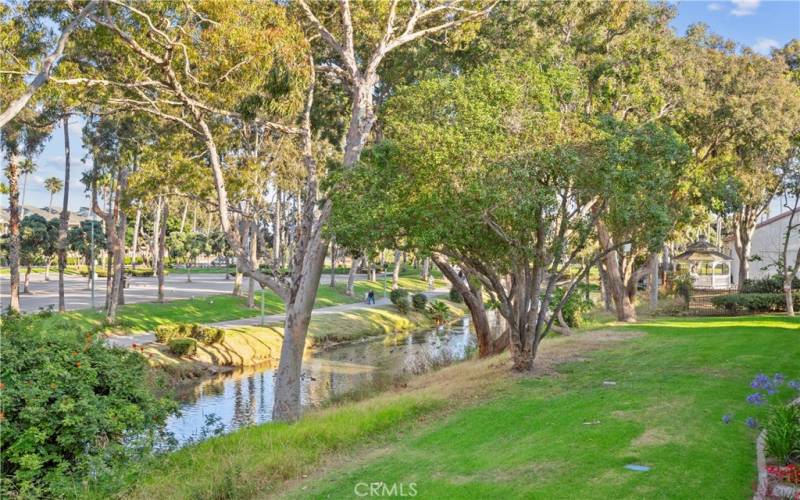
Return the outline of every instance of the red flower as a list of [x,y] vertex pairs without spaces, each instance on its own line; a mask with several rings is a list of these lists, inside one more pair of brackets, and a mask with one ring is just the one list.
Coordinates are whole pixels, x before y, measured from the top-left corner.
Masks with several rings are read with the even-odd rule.
[[779,480],[795,484],[800,484],[800,465],[794,464],[790,464],[786,466],[767,466],[767,471],[769,475]]

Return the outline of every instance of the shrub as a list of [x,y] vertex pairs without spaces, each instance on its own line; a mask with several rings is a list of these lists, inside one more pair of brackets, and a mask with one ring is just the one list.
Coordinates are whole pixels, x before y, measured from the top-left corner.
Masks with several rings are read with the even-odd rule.
[[179,329],[179,325],[160,325],[154,328],[154,334],[157,342],[166,343],[173,338],[177,338],[181,336]]
[[[779,275],[770,276],[758,279],[748,279],[743,282],[740,292],[743,293],[783,293],[783,277]],[[792,284],[792,290],[800,289],[800,277],[794,277]]]
[[173,339],[168,342],[168,346],[171,353],[177,356],[194,355],[197,349],[197,340],[190,338],[176,338],[178,339]]
[[125,464],[151,449],[152,437],[168,416],[178,408],[173,402],[156,396],[156,380],[144,357],[133,350],[109,348],[102,338],[77,326],[64,317],[37,315],[7,315],[2,318],[3,344],[0,375],[3,385],[0,397],[3,413],[0,426],[1,472],[3,496],[61,498],[75,495],[65,490],[78,481],[104,478],[118,475]]
[[[579,285],[578,289],[572,293],[562,308],[562,314],[569,327],[579,327],[583,324],[585,314],[591,311],[594,306],[593,300],[585,298],[585,290]],[[554,291],[550,305],[551,310],[555,309],[562,299],[566,290],[562,288],[558,288]]]
[[390,300],[400,311],[404,313],[409,310],[409,292],[404,289],[399,288],[391,291],[389,296]]
[[[781,311],[785,310],[785,295],[782,293],[740,293],[717,296],[711,299],[712,304],[717,308],[731,314],[769,312]],[[793,295],[795,309],[800,308],[800,292]]]
[[694,291],[694,284],[695,278],[687,273],[682,273],[674,276],[672,282],[672,284],[675,295],[683,299],[685,307],[689,307]]
[[429,317],[438,325],[444,324],[449,319],[450,315],[450,310],[448,306],[443,301],[436,300],[429,304],[426,312]]
[[800,406],[792,405],[779,405],[771,408],[766,427],[765,446],[768,455],[776,459],[781,465],[785,465],[793,458],[800,459]]
[[423,293],[417,293],[412,296],[412,304],[415,310],[422,312],[426,311],[426,306],[428,301],[427,296]]
[[455,303],[463,303],[463,298],[460,292],[454,288],[451,288],[449,292],[449,300]]
[[161,325],[155,328],[154,333],[157,341],[161,343],[167,343],[171,340],[189,338],[203,342],[205,344],[213,344],[223,342],[225,334],[224,329],[213,327],[204,326],[199,324],[174,324],[172,325]]
[[197,325],[192,325],[193,327],[190,337],[209,345],[219,343],[224,340],[225,333],[224,329],[220,328]]

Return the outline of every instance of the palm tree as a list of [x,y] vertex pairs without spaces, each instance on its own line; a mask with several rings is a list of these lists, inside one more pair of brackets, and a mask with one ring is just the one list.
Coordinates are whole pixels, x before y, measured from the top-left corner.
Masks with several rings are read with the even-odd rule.
[[20,218],[24,218],[24,214],[25,198],[27,183],[29,175],[35,173],[38,167],[29,157],[20,163],[19,168],[19,174],[24,174],[23,183],[21,205],[21,209]]
[[52,213],[52,202],[54,194],[62,190],[63,188],[63,181],[56,177],[50,177],[45,180],[44,185],[45,189],[50,193],[50,199],[48,211]]

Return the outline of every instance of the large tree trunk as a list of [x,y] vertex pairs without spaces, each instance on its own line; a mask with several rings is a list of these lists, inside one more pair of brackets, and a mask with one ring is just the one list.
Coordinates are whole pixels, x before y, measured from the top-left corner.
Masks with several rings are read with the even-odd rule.
[[59,287],[58,285],[58,309],[61,313],[65,311],[65,303],[64,276],[67,260],[67,237],[69,221],[69,212],[68,208],[69,200],[71,162],[70,161],[70,150],[68,114],[63,119],[65,160],[64,191],[57,243],[58,255]]
[[274,213],[273,228],[273,239],[272,243],[273,255],[273,268],[278,272],[282,272],[283,265],[281,248],[282,240],[281,236],[282,228],[283,205],[282,200],[282,191],[277,189]]
[[179,233],[183,233],[188,212],[189,201],[187,199],[184,204],[184,206],[181,218],[179,229]]
[[739,261],[738,278],[737,286],[740,290],[744,285],[744,283],[749,277],[750,256],[752,244],[752,240],[758,216],[762,211],[749,206],[745,206],[733,216],[734,248]]
[[302,369],[302,359],[305,346],[305,340],[319,281],[321,277],[325,254],[325,244],[320,244],[308,250],[311,254],[307,260],[305,270],[296,289],[296,294],[286,303],[286,318],[284,326],[284,334],[275,385],[275,397],[273,409],[273,416],[274,420],[294,421],[299,418],[301,409],[300,404],[300,389]]
[[107,323],[111,324],[115,323],[119,304],[124,302],[122,291],[124,267],[125,243],[125,217],[121,205],[123,193],[126,193],[127,183],[127,168],[121,167],[118,174],[118,185],[112,217],[109,221],[110,230],[108,232],[112,240],[112,258],[113,260],[111,272],[112,278],[107,310],[106,317]]
[[51,265],[52,265],[52,256],[46,256],[45,259],[45,264],[44,281],[49,282],[50,280],[49,274]]
[[[162,195],[158,195],[154,214],[153,231],[151,243],[152,268],[155,269],[158,267],[160,257],[159,250],[159,240],[161,232],[161,228],[162,212],[167,213],[163,209],[164,201]],[[166,218],[164,222],[166,227]]]
[[625,322],[636,322],[636,313],[631,296],[626,285],[626,280],[620,267],[618,251],[613,249],[614,245],[608,232],[602,221],[598,220],[596,223],[598,234],[598,239],[601,249],[606,252],[604,260],[608,287],[613,299],[616,310],[617,320]]
[[[256,230],[256,226],[254,222],[249,223],[249,242],[250,260],[253,266],[258,267],[257,237]],[[249,308],[255,308],[255,290],[256,280],[252,277],[248,277],[248,297],[247,304]]]
[[32,270],[32,266],[30,262],[28,262],[26,266],[26,271],[24,279],[23,289],[23,293],[25,294],[29,294],[31,293],[29,288],[30,282],[30,275]]
[[137,207],[135,212],[134,227],[132,238],[132,269],[135,270],[137,265],[138,251],[138,237],[141,224],[141,209],[137,203]]
[[608,280],[604,265],[601,261],[598,266],[600,277],[601,294],[604,302],[604,307],[607,312],[613,312],[613,303],[608,283]]
[[429,276],[430,270],[430,257],[426,257],[423,262],[422,269],[421,278],[426,281],[427,281]]
[[10,238],[9,243],[10,297],[9,308],[14,311],[20,312],[19,291],[20,238],[20,215],[18,182],[19,172],[20,156],[14,151],[10,151],[8,157],[7,175],[9,184],[9,232]]
[[333,288],[336,284],[336,253],[335,240],[332,238],[330,245],[330,252],[331,266],[330,279],[329,286]]
[[[156,258],[158,264],[156,269],[158,285],[158,301],[162,303],[165,302],[165,296],[164,283],[165,279],[164,272],[164,265],[166,250],[166,234],[167,224],[162,224],[157,235],[157,246],[156,250],[157,254],[153,257]],[[159,212],[159,214],[165,222],[168,217],[168,204],[165,203]]]
[[347,282],[346,295],[350,296],[354,296],[354,286],[355,276],[359,267],[360,267],[363,257],[353,257],[352,260]]
[[509,336],[507,332],[499,337],[492,339],[492,329],[484,303],[481,289],[473,285],[472,281],[459,279],[457,271],[451,266],[443,256],[434,254],[432,260],[463,298],[469,310],[473,327],[476,333],[479,357],[484,357],[499,353],[508,347]]
[[392,278],[392,290],[398,289],[399,285],[399,276],[401,264],[401,258],[402,252],[399,250],[395,250],[394,259],[393,271]]

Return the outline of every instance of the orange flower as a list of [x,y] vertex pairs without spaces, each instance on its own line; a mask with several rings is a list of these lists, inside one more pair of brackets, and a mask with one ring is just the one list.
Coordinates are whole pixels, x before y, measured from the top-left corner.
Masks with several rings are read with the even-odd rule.
[[76,367],[80,368],[81,364],[79,361],[77,362],[76,363]]

